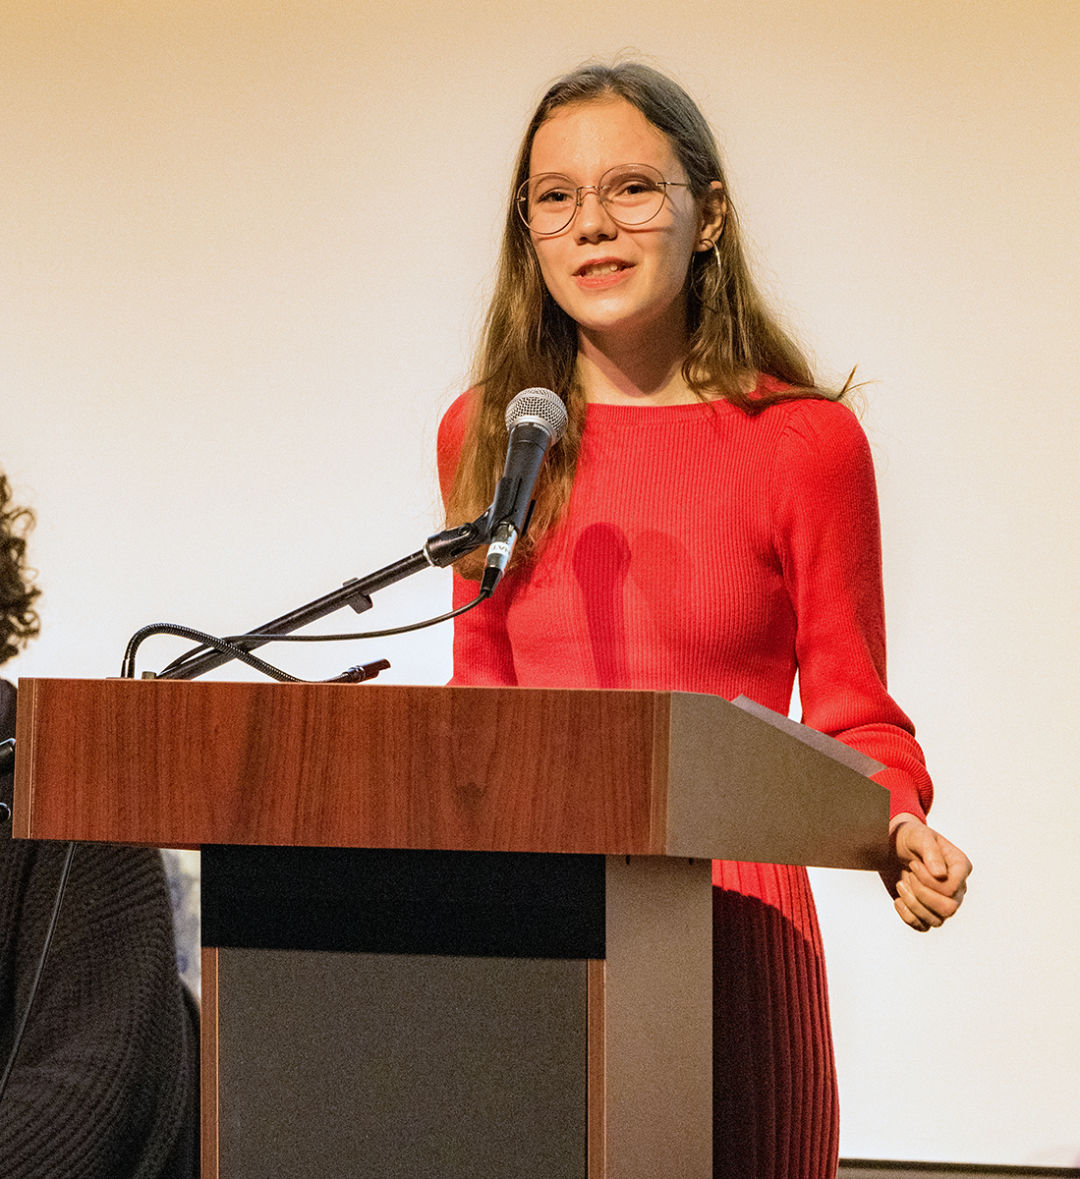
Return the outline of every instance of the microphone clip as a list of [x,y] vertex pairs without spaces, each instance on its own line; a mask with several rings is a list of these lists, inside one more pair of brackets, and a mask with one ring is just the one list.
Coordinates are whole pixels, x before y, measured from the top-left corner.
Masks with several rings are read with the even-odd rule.
[[488,542],[492,534],[493,528],[490,509],[474,521],[431,535],[422,547],[424,555],[430,565],[436,567],[444,567],[449,565]]

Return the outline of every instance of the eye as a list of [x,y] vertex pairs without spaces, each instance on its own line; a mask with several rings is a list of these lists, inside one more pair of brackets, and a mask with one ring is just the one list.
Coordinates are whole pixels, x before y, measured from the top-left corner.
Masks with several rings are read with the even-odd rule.
[[654,194],[660,190],[660,185],[657,179],[639,172],[633,172],[616,175],[605,186],[610,197],[617,200],[629,200]]
[[534,204],[541,204],[551,207],[557,207],[568,202],[574,201],[576,197],[576,191],[566,178],[562,177],[541,178],[535,185],[532,198]]

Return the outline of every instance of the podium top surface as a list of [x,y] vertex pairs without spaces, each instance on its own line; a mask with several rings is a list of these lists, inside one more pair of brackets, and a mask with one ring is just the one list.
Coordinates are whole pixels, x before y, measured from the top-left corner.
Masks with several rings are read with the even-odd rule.
[[719,697],[671,692],[219,682],[29,679],[20,681],[14,831],[18,837],[118,841],[173,846],[251,844],[661,855],[877,868],[887,840],[888,793],[868,778]]

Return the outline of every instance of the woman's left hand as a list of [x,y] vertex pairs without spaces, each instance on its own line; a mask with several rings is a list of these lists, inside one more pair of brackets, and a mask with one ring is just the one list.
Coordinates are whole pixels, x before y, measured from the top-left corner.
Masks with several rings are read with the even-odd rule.
[[907,925],[921,932],[940,926],[957,911],[965,895],[967,878],[972,870],[972,864],[966,855],[946,838],[911,815],[895,816],[890,827],[891,863],[880,874],[894,901],[894,908]]

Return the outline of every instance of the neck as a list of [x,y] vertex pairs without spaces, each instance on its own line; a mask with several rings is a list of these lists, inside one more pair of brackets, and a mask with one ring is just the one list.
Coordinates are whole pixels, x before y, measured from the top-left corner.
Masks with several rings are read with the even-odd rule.
[[683,378],[681,368],[686,349],[685,335],[674,340],[670,331],[642,331],[632,337],[614,340],[609,336],[602,336],[582,328],[579,333],[576,373],[587,402],[614,404],[669,404],[688,403],[698,400]]

